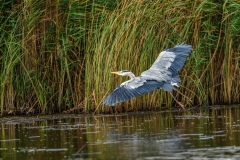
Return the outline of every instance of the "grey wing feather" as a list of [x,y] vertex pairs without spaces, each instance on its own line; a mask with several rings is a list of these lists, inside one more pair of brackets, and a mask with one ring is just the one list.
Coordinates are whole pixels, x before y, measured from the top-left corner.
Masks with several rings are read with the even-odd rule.
[[137,77],[137,78],[132,79],[123,83],[116,88],[103,102],[103,104],[110,106],[114,106],[117,103],[119,103],[130,99],[138,96],[152,91],[158,89],[162,86],[162,82],[160,82],[153,80],[147,80],[141,77]]
[[192,46],[191,45],[179,44],[181,45],[176,45],[175,47],[162,51],[158,57],[149,70],[171,71],[172,75],[176,75],[178,72],[183,66],[185,62],[187,57],[191,51],[192,50]]

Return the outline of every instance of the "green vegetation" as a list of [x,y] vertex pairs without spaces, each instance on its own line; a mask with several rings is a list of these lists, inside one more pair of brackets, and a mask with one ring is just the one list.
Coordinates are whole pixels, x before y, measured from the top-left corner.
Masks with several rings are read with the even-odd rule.
[[[53,113],[67,111],[74,111],[88,113],[112,112],[112,108],[103,107],[101,102],[115,87],[127,78],[116,77],[109,72],[124,69],[129,69],[137,75],[150,67],[160,52],[165,48],[172,47],[178,43],[184,42],[193,45],[193,51],[185,66],[181,71],[182,85],[180,91],[192,99],[195,105],[200,106],[206,105],[239,103],[240,87],[239,83],[240,75],[239,63],[240,43],[240,0],[199,0],[195,1],[169,0],[157,0],[153,1],[145,0],[120,1],[114,0],[101,0],[97,1],[87,0],[59,0],[55,1],[47,0],[17,0],[3,0],[0,4],[0,71],[0,96],[0,102],[1,116],[5,113],[18,113],[22,114],[37,113]],[[117,110],[121,112],[139,110],[153,110],[163,106],[170,107],[176,105],[168,93],[160,90],[117,105]],[[174,93],[178,100],[190,107],[190,103],[178,93]]]

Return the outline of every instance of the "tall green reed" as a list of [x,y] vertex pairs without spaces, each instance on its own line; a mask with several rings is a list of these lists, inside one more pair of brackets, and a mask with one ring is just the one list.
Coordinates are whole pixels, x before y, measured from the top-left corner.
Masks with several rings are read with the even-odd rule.
[[[174,0],[136,1],[120,1],[110,0],[98,1],[82,0],[78,1],[70,0],[45,1],[41,0],[21,0],[17,3],[11,0],[5,0],[0,5],[1,31],[0,35],[1,67],[1,113],[13,111],[17,113],[50,113],[66,111],[76,111],[90,113],[113,112],[113,108],[104,107],[101,102],[116,86],[127,79],[126,77],[118,77],[111,75],[110,71],[125,69],[132,70],[137,76],[150,67],[162,50],[183,42],[193,45],[193,50],[185,66],[180,73],[182,80],[182,87],[178,89],[190,98],[197,105],[224,104],[239,103],[239,52],[240,2],[236,0],[218,2],[209,0],[189,1]],[[169,107],[176,105],[170,95],[164,91],[159,90],[117,105],[116,109],[120,112],[142,110],[155,110],[162,106]],[[179,94],[174,92],[175,97],[187,106],[191,106],[190,102]]]
[[[90,48],[94,48],[95,53],[90,55],[87,58],[86,63],[87,61],[86,68],[90,65],[92,70],[91,74],[86,75],[87,81],[93,80],[96,83],[88,83],[93,87],[86,86],[85,90],[87,99],[92,96],[91,100],[98,105],[100,105],[102,98],[106,96],[106,92],[109,93],[118,84],[127,78],[117,77],[115,80],[113,76],[109,74],[111,70],[129,69],[138,75],[143,71],[149,68],[156,58],[161,50],[169,46],[167,44],[173,45],[188,40],[183,37],[188,33],[182,33],[183,35],[177,33],[181,32],[182,26],[177,23],[181,22],[188,22],[187,17],[184,19],[185,10],[171,9],[174,2],[164,1],[166,2],[158,1],[153,2],[141,1],[132,1],[130,2],[124,2],[120,4],[116,10],[106,16],[107,18],[96,34],[96,39],[93,39]],[[169,108],[172,104],[170,98],[165,92],[159,91],[155,91],[155,92],[131,101],[118,105],[121,111],[123,105],[126,110],[150,109],[154,106],[160,106],[165,103]],[[181,20],[171,17],[171,14],[183,17]],[[88,106],[92,106],[92,104],[86,104]],[[157,98],[161,95],[163,98]],[[168,15],[164,13],[168,11]],[[129,107],[133,105],[133,109]],[[172,19],[168,18],[169,15]],[[87,100],[85,101],[89,102],[91,101]]]

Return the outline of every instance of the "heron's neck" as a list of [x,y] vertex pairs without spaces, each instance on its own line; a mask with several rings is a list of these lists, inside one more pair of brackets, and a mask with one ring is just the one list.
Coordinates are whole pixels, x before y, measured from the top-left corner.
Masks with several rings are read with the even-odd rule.
[[128,75],[131,79],[135,78],[135,76],[131,71]]

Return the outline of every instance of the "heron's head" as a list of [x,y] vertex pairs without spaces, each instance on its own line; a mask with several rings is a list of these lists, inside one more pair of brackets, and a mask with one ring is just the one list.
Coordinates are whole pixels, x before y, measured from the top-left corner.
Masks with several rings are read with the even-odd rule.
[[110,73],[115,74],[123,76],[129,76],[131,78],[135,78],[135,76],[131,71],[127,70],[122,70],[120,71],[112,72]]

